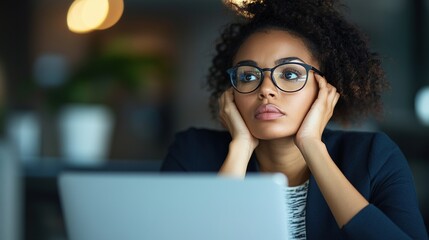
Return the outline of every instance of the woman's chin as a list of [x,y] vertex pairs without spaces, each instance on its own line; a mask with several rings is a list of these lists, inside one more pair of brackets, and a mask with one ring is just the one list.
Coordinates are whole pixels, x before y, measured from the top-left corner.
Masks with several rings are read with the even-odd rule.
[[265,128],[263,129],[259,128],[257,129],[252,129],[250,130],[253,136],[258,139],[263,140],[273,140],[282,138],[286,138],[294,136],[296,134],[297,130],[293,129],[289,129],[281,128],[282,129],[276,128]]

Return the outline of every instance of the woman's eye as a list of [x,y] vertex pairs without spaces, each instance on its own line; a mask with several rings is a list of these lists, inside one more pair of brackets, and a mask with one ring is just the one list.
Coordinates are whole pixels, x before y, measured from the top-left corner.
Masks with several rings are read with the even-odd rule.
[[240,74],[240,81],[243,82],[250,82],[258,80],[258,78],[256,74],[254,73],[249,72],[245,72]]
[[283,74],[283,78],[286,80],[291,81],[295,81],[299,80],[300,76],[300,74],[296,72],[288,70],[289,71],[284,71]]

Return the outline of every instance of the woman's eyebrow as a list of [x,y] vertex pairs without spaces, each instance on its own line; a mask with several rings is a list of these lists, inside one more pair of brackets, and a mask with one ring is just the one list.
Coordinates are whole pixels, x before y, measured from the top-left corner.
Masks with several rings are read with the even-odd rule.
[[[285,57],[287,58],[282,58],[275,61],[276,66],[277,65],[294,61],[298,61],[304,63],[306,63],[303,60],[297,57]],[[247,65],[258,66],[258,65],[255,61],[251,60],[242,60],[244,61],[240,61],[235,65]]]
[[235,65],[248,65],[257,66],[257,63],[255,61],[249,60],[244,60],[239,62]]
[[305,62],[301,59],[297,57],[288,57],[286,58],[282,58],[275,61],[275,64],[278,65],[284,63],[286,63],[294,61],[299,61],[303,63]]

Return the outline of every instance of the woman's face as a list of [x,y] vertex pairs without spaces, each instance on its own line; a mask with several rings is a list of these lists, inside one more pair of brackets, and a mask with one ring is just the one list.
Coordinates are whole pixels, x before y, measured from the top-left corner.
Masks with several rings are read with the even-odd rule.
[[[315,99],[317,95],[318,89],[317,84],[314,78],[313,71],[309,71],[307,83],[304,88],[297,92],[291,93],[287,93],[280,90],[272,83],[270,71],[265,71],[262,83],[254,92],[244,94],[234,91],[234,99],[237,107],[247,126],[254,137],[266,140],[292,136],[296,133]],[[233,61],[234,65],[244,61],[249,61],[254,62],[259,68],[271,68],[277,65],[280,59],[285,59],[294,62],[302,62],[313,66],[319,69],[319,65],[301,39],[285,31],[279,30],[267,30],[254,33],[248,37],[240,47]]]

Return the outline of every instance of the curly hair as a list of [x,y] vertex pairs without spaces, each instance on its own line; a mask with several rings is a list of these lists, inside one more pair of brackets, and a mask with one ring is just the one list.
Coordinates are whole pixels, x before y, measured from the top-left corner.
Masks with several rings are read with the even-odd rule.
[[224,30],[216,46],[216,53],[213,59],[207,79],[209,92],[211,90],[210,106],[213,117],[217,118],[218,110],[218,99],[223,92],[231,86],[226,70],[232,66],[233,59],[241,44],[252,34],[258,31],[270,29],[282,29],[301,38],[314,57],[319,61],[321,70],[330,84],[336,87],[341,96],[334,113],[333,120],[343,124],[356,122],[371,114],[377,117],[381,116],[382,110],[381,93],[388,86],[379,56],[375,53],[370,51],[367,39],[358,27],[348,22],[342,15],[339,10],[343,5],[334,0],[255,0],[247,1],[240,5],[228,1],[224,2],[235,11],[241,17],[237,22],[229,24]]

